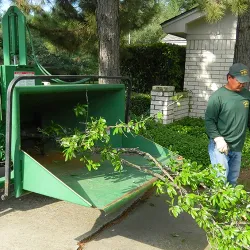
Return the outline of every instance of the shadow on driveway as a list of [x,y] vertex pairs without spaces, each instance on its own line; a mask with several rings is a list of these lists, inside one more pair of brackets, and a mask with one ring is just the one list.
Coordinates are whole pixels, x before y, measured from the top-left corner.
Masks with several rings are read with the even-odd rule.
[[[163,196],[158,197],[154,195],[140,204],[123,219],[118,221],[117,223],[113,223],[89,241],[80,245],[79,249],[90,250],[96,249],[101,250],[125,250],[129,249],[134,250],[152,250],[157,249],[178,250],[176,249],[185,250],[204,250],[208,245],[204,231],[200,229],[191,217],[187,214],[183,214],[176,218],[170,215],[168,209],[168,205],[165,201],[167,197]],[[84,239],[87,235],[85,234],[76,239],[80,241]],[[98,223],[98,218],[96,222]]]

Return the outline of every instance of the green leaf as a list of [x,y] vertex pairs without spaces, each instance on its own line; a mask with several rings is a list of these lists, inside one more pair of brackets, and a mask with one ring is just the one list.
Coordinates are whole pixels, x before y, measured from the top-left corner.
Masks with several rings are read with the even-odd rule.
[[162,120],[163,118],[163,114],[160,112],[158,112],[157,115],[157,119]]
[[178,217],[179,213],[180,215],[181,210],[179,206],[174,206],[169,209],[170,211],[174,216],[174,217]]

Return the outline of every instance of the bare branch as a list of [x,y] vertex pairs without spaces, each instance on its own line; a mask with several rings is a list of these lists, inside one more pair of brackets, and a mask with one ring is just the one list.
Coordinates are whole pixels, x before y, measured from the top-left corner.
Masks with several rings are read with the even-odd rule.
[[132,163],[126,160],[122,159],[121,158],[121,162],[126,165],[129,166],[133,167],[137,169],[153,176],[165,182],[165,178],[161,175],[150,170],[145,167],[140,166]]

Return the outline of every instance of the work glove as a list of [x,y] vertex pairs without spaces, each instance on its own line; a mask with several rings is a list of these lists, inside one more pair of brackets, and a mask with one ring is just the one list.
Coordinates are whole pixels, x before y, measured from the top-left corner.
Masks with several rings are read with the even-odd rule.
[[225,154],[226,156],[228,153],[228,146],[223,137],[216,137],[215,139],[214,137],[215,144],[216,142],[216,147],[218,151]]

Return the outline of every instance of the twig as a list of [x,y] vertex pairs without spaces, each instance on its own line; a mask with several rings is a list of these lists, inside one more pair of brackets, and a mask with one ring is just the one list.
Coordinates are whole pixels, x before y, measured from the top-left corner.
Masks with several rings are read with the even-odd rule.
[[121,158],[121,162],[126,165],[129,166],[133,167],[139,170],[154,176],[159,179],[165,182],[165,178],[161,175],[154,172],[146,168],[132,163],[126,160],[122,159]]
[[150,154],[142,151],[137,148],[122,148],[117,150],[124,153],[132,153],[137,154],[149,159],[150,161],[154,162],[154,163],[164,174],[166,176],[172,181],[174,181],[174,180],[171,175],[167,172],[157,160]]
[[[152,171],[145,167],[137,165],[123,159],[121,159],[121,162],[125,164],[126,165],[133,167],[139,170],[152,175],[153,176],[154,176],[159,179],[165,182],[166,180],[167,179],[163,176]],[[186,194],[188,193],[187,190],[182,187],[180,187],[173,182],[173,179],[169,173],[168,172],[167,176],[170,176],[171,184],[182,193]]]

